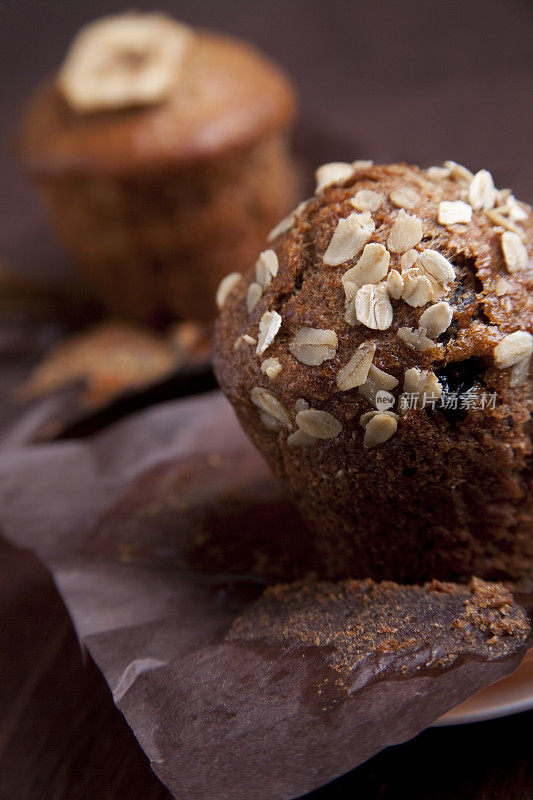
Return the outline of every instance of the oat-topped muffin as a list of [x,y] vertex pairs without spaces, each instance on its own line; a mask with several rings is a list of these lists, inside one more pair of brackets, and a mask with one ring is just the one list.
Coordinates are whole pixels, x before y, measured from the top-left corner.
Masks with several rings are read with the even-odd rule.
[[432,578],[461,579],[474,575],[492,579],[528,579],[533,568],[533,504],[531,355],[533,343],[533,218],[529,207],[516,200],[509,189],[496,190],[489,171],[474,174],[454,162],[425,170],[405,165],[376,166],[369,162],[326,164],[317,171],[317,193],[276,227],[250,275],[228,277],[218,292],[222,310],[217,326],[215,373],[248,434],[289,489],[314,532],[322,559],[317,569],[326,577],[361,576],[419,582]]
[[157,323],[176,318],[208,320],[215,316],[214,292],[222,277],[232,269],[243,269],[259,252],[267,232],[292,203],[291,165],[286,141],[294,113],[294,93],[288,80],[274,64],[248,45],[225,36],[192,29],[162,14],[132,12],[95,21],[77,35],[58,73],[39,88],[28,104],[19,132],[17,153],[41,192],[57,232],[99,292],[111,313]]

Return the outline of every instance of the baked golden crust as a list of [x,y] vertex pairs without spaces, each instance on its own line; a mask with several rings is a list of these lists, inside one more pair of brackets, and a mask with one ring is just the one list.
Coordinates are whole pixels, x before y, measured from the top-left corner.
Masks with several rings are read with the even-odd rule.
[[[217,324],[215,367],[218,379],[250,437],[289,487],[316,536],[323,555],[320,572],[327,577],[353,576],[417,581],[477,576],[519,579],[531,575],[533,558],[530,335],[533,329],[532,219],[527,208],[487,185],[485,175],[475,178],[453,165],[444,170],[425,171],[405,165],[363,166],[338,171],[340,182],[324,186],[270,244],[277,257],[277,273],[264,282],[260,298],[249,313],[246,300],[253,275],[237,283],[228,296]],[[349,235],[390,254],[386,275],[364,286],[358,312],[346,308],[353,299],[342,277],[361,260],[364,244],[354,256],[333,265],[330,244],[339,221],[356,212],[365,215]],[[387,374],[374,373],[373,394],[367,380],[346,390],[339,389],[338,376],[362,344],[374,347],[372,365]],[[452,265],[455,276],[447,283],[430,280],[431,299],[414,307],[411,286],[426,291],[422,262],[426,251],[435,251]],[[420,339],[409,345],[401,329],[418,330],[423,313],[439,302],[450,307],[454,317],[442,333]],[[435,387],[447,397],[459,395],[458,408],[444,407],[441,396],[424,408],[399,407],[412,385]],[[407,250],[416,250],[414,271],[402,257],[402,235],[408,245],[417,222],[407,221],[397,248],[392,229],[407,216],[421,223],[421,239]],[[495,348],[513,350],[507,336],[518,331],[520,348],[511,368],[496,368]],[[441,202],[469,205],[470,223],[440,224],[451,208]],[[376,414],[375,386],[394,394],[394,412]],[[255,346],[241,336],[261,340],[260,320],[276,335],[258,358]],[[405,284],[398,300],[384,286],[392,270],[397,270]],[[310,348],[295,347],[295,335],[302,329],[316,329]],[[518,262],[502,247],[502,234],[508,232],[518,253]],[[276,377],[270,377],[260,363],[274,358]],[[466,214],[464,207],[452,205],[451,214]],[[471,408],[474,394],[480,407]]]
[[117,174],[149,171],[190,164],[200,159],[212,158],[252,144],[258,139],[289,126],[294,116],[295,96],[290,83],[275,65],[251,46],[231,38],[206,32],[197,34],[196,43],[175,93],[168,101],[154,106],[92,114],[79,114],[69,108],[52,80],[44,83],[28,104],[20,126],[17,147],[19,157],[32,173],[40,175],[61,172],[97,172]]

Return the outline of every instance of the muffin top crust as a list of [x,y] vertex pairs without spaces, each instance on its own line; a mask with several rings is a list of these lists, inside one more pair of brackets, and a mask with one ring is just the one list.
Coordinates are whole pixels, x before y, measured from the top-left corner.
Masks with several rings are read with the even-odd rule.
[[217,326],[216,371],[223,388],[234,405],[253,407],[264,426],[282,434],[288,446],[309,446],[347,432],[367,447],[383,445],[412,414],[438,409],[466,416],[474,410],[474,403],[494,403],[493,413],[504,415],[509,397],[520,411],[519,429],[528,420],[531,397],[528,383],[533,343],[533,257],[531,207],[516,200],[509,189],[497,190],[488,170],[474,174],[454,161],[424,170],[403,164],[381,165],[360,161],[322,165],[317,171],[316,196],[303,203],[271,232],[269,246],[246,278],[234,273],[225,278],[217,295],[221,313]]
[[95,170],[112,174],[186,164],[253,144],[260,137],[287,127],[294,117],[295,97],[291,84],[277,66],[251,46],[228,36],[192,29],[161,14],[130,12],[90,23],[75,39],[58,74],[39,87],[25,109],[19,130],[17,148],[20,157],[27,167],[38,174]]

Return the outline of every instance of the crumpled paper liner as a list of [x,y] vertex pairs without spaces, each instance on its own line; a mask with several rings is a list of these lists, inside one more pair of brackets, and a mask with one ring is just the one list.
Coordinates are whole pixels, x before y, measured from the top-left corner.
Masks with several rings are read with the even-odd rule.
[[[5,441],[0,459],[0,526],[12,543],[35,549],[52,572],[82,641],[96,661],[157,775],[180,800],[215,798],[230,800],[295,798],[343,774],[385,747],[409,739],[468,696],[513,671],[526,651],[526,635],[510,638],[505,647],[462,652],[453,636],[400,655],[393,651],[383,658],[368,658],[345,675],[340,686],[331,667],[331,645],[310,645],[295,638],[232,638],[229,631],[271,580],[291,580],[308,575],[306,530],[240,429],[228,405],[218,392],[145,410],[91,438],[23,447],[19,430]],[[32,419],[21,424],[26,436],[31,434]]]
[[210,327],[186,322],[172,324],[165,334],[113,320],[101,321],[88,327],[68,328],[65,319],[57,316],[37,319],[28,316],[15,307],[0,323],[0,444],[13,441],[12,424],[23,421],[25,429],[18,427],[19,443],[38,442],[87,436],[132,413],[153,404],[214,388],[215,382],[209,365],[210,345]]

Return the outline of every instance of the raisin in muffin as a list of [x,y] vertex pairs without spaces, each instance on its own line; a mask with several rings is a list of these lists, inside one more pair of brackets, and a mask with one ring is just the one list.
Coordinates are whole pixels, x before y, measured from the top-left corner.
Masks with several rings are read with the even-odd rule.
[[251,47],[228,37],[192,29],[161,14],[127,13],[93,22],[78,34],[58,74],[39,88],[26,107],[18,135],[18,155],[40,191],[59,236],[95,286],[111,313],[159,324],[174,318],[208,320],[215,316],[214,292],[222,277],[233,268],[241,269],[258,255],[267,232],[292,203],[291,163],[286,142],[294,113],[294,92],[281,70]]
[[229,276],[218,291],[222,311],[217,324],[215,365],[218,379],[249,436],[290,491],[309,524],[320,553],[319,573],[331,579],[346,576],[419,582],[434,578],[461,580],[476,575],[489,579],[529,580],[533,563],[533,530],[531,390],[533,221],[529,207],[517,201],[508,189],[497,190],[487,170],[474,174],[454,162],[425,170],[405,165],[375,166],[368,162],[326,164],[317,171],[317,193],[277,226],[251,274]]

